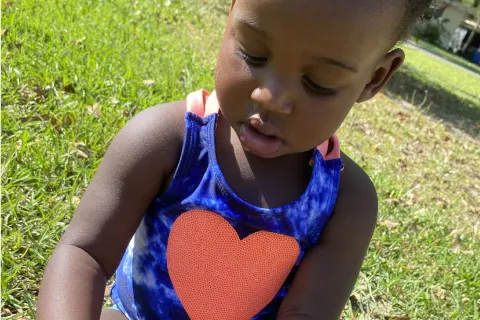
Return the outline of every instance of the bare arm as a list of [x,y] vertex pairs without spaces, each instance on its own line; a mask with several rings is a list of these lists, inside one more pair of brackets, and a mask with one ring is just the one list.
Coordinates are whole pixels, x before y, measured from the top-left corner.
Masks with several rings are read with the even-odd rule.
[[165,181],[176,167],[181,150],[184,126],[183,117],[185,110],[184,102],[177,102],[147,109],[126,124],[114,140],[108,150],[101,165],[87,189],[67,231],[62,237],[48,264],[40,290],[37,308],[37,319],[99,319],[106,282],[113,274],[121,259],[149,204],[159,191]]
[[352,290],[358,275],[376,223],[377,213],[377,199],[374,186],[366,174],[350,158],[342,156],[345,164],[345,171],[342,173],[338,198],[334,213],[329,223],[316,246],[305,257],[300,266],[290,290],[280,308],[277,319],[288,320],[338,319]]

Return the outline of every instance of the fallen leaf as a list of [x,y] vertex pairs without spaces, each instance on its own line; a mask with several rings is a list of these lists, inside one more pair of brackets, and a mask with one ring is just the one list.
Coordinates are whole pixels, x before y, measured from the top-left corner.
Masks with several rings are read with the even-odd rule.
[[398,117],[400,121],[405,121],[408,117],[409,119],[409,115],[408,115],[401,111],[400,110],[397,114],[397,118]]
[[2,311],[2,316],[8,316],[12,315],[12,311],[11,313],[10,309],[6,308],[5,307]]
[[455,234],[452,243],[452,247],[454,252],[458,252],[460,250],[461,244],[461,235],[459,234]]
[[76,153],[77,157],[85,159],[88,159],[88,155],[84,152],[80,150],[76,150]]
[[67,93],[75,93],[75,90],[72,84],[69,84],[63,87],[63,91]]
[[50,123],[58,133],[61,133],[63,130],[61,125],[57,119],[53,117],[50,118]]
[[86,145],[82,142],[75,142],[73,145],[77,150],[82,152],[83,153],[88,156],[90,152],[88,151],[90,151]]
[[74,145],[75,148],[81,148],[79,149],[85,148],[87,147],[85,143],[81,142],[75,142]]
[[398,199],[394,198],[387,198],[386,201],[393,204],[395,206],[399,206],[397,205],[401,202]]
[[155,81],[153,80],[143,80],[143,84],[147,86],[151,86],[155,84]]
[[48,96],[47,95],[51,88],[50,87],[50,86],[43,87],[41,86],[37,86],[34,88],[34,92],[35,92],[37,96],[42,97]]
[[5,2],[4,1],[3,6],[7,8],[12,6],[13,4],[13,2]]
[[96,104],[90,105],[87,108],[88,113],[95,117],[95,118],[99,118],[101,117],[100,108],[99,104],[95,103]]
[[82,42],[87,38],[85,37],[81,37],[83,38],[74,41],[71,43],[75,46],[80,46],[84,43]]
[[357,311],[361,310],[360,306],[359,297],[358,295],[354,293],[349,298],[349,302],[351,303],[351,307],[354,312]]
[[65,114],[63,117],[63,118],[62,122],[64,126],[68,126],[72,124],[73,123],[73,119],[72,118],[69,114]]
[[408,270],[412,270],[416,268],[413,266],[413,265],[409,263],[408,265],[407,263],[406,269]]
[[74,205],[76,205],[80,203],[80,198],[76,196],[73,196],[71,200],[71,203]]
[[399,159],[398,162],[399,166],[401,170],[406,171],[406,170],[408,167],[407,163],[402,159]]
[[417,223],[415,220],[414,222],[410,223],[407,228],[407,230],[412,231],[420,231],[421,229],[421,228]]
[[389,220],[384,220],[379,223],[384,226],[389,230],[390,230],[399,226],[400,226],[400,223]]
[[443,288],[438,288],[433,295],[436,299],[437,300],[445,300],[446,296],[446,290],[442,289]]

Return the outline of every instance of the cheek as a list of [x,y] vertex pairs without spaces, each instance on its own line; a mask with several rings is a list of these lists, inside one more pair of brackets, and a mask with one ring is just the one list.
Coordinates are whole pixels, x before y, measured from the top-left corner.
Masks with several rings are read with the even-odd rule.
[[232,40],[226,40],[223,43],[218,56],[215,75],[215,90],[223,113],[225,117],[234,119],[245,116],[242,114],[248,111],[248,106],[251,105],[251,94],[256,87],[254,79],[249,69],[243,60],[235,54],[235,47]]
[[298,145],[302,145],[305,150],[316,147],[327,139],[336,132],[348,114],[354,102],[353,98],[338,96],[339,97],[323,98],[307,98],[300,116],[297,118],[296,129],[297,134],[295,139]]
[[244,90],[248,87],[254,85],[254,80],[250,71],[250,70],[246,64],[235,52],[235,45],[233,39],[227,39],[223,41],[217,60],[215,77],[216,87],[216,91],[233,90]]

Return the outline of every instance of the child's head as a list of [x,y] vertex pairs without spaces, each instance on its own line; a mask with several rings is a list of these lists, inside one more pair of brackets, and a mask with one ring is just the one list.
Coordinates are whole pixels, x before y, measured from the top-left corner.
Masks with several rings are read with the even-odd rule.
[[368,100],[381,90],[392,74],[404,61],[404,54],[400,49],[390,50],[401,38],[405,37],[411,24],[420,17],[431,1],[427,0],[238,0],[233,2],[216,67],[216,91],[223,115],[240,137],[245,133],[250,138],[253,132],[243,132],[253,123],[263,133],[277,137],[271,141],[262,140],[244,144],[254,153],[263,157],[273,157],[310,150],[324,141],[338,129],[354,103]]

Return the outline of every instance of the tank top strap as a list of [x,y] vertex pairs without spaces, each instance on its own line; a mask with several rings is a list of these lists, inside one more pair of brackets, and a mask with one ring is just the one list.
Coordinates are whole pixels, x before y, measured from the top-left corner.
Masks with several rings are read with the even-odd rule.
[[340,158],[340,142],[338,136],[334,133],[330,138],[318,146],[317,149],[320,153],[325,161]]
[[204,118],[212,114],[219,113],[220,110],[218,102],[215,91],[214,90],[211,94],[204,89],[199,90],[191,93],[187,96],[186,105],[188,111],[202,118]]

